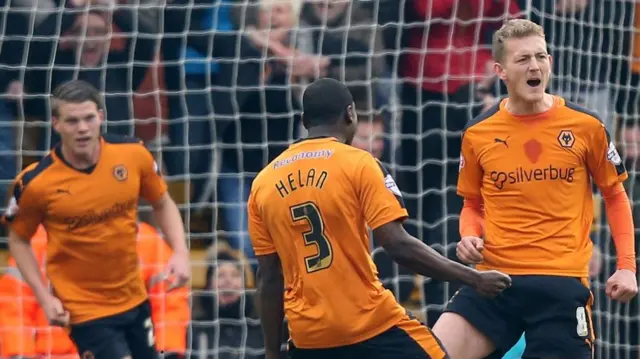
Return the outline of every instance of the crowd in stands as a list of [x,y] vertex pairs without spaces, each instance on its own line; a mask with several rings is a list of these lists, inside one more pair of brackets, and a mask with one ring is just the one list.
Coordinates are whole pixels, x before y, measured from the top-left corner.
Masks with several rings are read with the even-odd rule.
[[[182,206],[193,248],[202,245],[210,248],[204,262],[194,262],[195,270],[206,271],[203,285],[192,288],[191,296],[183,292],[166,292],[154,282],[167,257],[160,240],[144,246],[142,237],[161,238],[151,225],[140,222],[142,274],[150,287],[158,347],[179,357],[193,347],[192,358],[259,358],[263,354],[260,326],[250,290],[257,265],[247,233],[246,203],[253,178],[270,160],[305,133],[300,124],[301,96],[306,84],[320,77],[332,77],[347,83],[354,97],[360,120],[353,145],[371,152],[391,169],[402,189],[411,220],[407,221],[408,231],[454,260],[458,231],[458,217],[463,203],[455,192],[462,129],[467,121],[496,103],[506,91],[492,74],[491,36],[507,18],[526,17],[544,26],[554,62],[553,91],[598,113],[620,145],[631,176],[626,185],[633,202],[635,222],[640,224],[640,206],[634,205],[640,194],[635,174],[640,167],[640,136],[638,90],[640,83],[640,39],[633,37],[640,26],[640,7],[630,0],[166,0],[0,0],[0,201],[7,203],[11,181],[20,169],[42,157],[58,140],[50,125],[49,94],[61,82],[78,78],[90,82],[105,93],[106,132],[139,136],[160,159],[173,196]],[[69,355],[66,341],[50,339],[61,334],[43,324],[41,313],[11,262],[0,284],[0,357],[47,355]],[[616,267],[607,228],[597,215],[592,238],[598,249],[593,270],[598,337],[597,357],[638,357],[640,341],[638,301],[616,306],[607,299],[600,284]],[[372,245],[372,252],[383,283],[425,323],[432,326],[457,286],[419,277],[392,263],[383,250]]]

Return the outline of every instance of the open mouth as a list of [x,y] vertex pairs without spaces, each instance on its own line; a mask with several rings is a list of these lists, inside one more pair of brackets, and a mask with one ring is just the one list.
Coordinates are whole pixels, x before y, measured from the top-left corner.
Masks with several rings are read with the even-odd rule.
[[91,138],[92,137],[85,136],[87,137],[81,137],[76,139],[76,141],[80,144],[85,144],[89,142]]
[[541,83],[542,81],[539,79],[529,79],[528,81],[527,79],[527,84],[532,87],[538,87]]

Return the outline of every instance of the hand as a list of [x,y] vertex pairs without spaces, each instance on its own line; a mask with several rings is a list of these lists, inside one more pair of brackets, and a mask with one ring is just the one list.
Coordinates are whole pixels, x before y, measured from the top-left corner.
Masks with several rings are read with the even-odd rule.
[[49,296],[46,303],[43,304],[43,309],[48,321],[51,326],[65,327],[69,325],[70,317],[69,312],[65,310],[62,304],[59,299],[53,296]]
[[170,291],[187,285],[190,279],[191,275],[191,267],[188,252],[175,252],[171,257],[168,264],[167,271],[168,277],[172,282],[167,290]]
[[463,263],[468,264],[477,264],[482,262],[483,258],[482,251],[484,247],[484,242],[482,238],[470,236],[466,236],[461,238],[457,245],[456,252],[457,256]]
[[[327,75],[327,69],[329,64],[329,60],[327,57],[298,53],[294,57],[290,67],[291,75],[303,77],[322,77]],[[286,61],[289,59],[283,59]]]
[[626,269],[619,269],[609,278],[606,284],[606,293],[611,299],[626,302],[630,301],[638,292],[637,280],[634,272]]
[[600,273],[602,268],[602,264],[601,253],[597,246],[594,245],[592,253],[592,256],[589,263],[589,276],[593,278],[593,277],[597,277]]
[[489,271],[483,271],[479,272],[478,281],[474,285],[474,289],[481,295],[487,297],[495,297],[503,291],[511,286],[511,278],[507,275],[498,271],[493,270]]
[[15,80],[10,82],[6,89],[6,94],[8,99],[15,101],[21,99],[21,98],[24,94],[24,88],[23,84],[19,81]]

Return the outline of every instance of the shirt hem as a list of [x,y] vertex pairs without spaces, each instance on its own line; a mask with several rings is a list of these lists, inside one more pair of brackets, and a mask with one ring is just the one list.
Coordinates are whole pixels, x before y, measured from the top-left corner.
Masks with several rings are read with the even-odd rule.
[[[355,337],[351,337],[347,340],[342,341],[338,342],[336,341],[332,341],[331,344],[323,345],[314,344],[296,341],[292,334],[292,340],[294,344],[297,348],[304,349],[323,349],[334,348],[357,344],[365,341],[375,337],[379,335],[392,328],[399,323],[400,323],[403,318],[399,318],[399,319],[390,323],[389,325],[380,327],[375,330],[369,331],[364,334]],[[304,336],[304,333],[301,333],[301,336]]]
[[70,323],[70,325],[77,325],[86,323],[95,320],[101,319],[112,316],[118,315],[126,312],[135,308],[143,303],[149,299],[146,295],[138,300],[131,302],[131,305],[122,306],[114,310],[110,311],[100,311],[100,314],[82,315],[77,315]]

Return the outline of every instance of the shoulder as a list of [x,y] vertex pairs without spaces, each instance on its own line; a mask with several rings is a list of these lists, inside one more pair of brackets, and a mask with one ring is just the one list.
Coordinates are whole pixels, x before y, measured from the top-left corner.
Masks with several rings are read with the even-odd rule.
[[28,166],[21,172],[20,172],[16,178],[14,189],[14,196],[17,202],[23,193],[28,187],[30,191],[36,187],[38,182],[42,181],[46,174],[47,170],[51,168],[54,163],[53,155],[49,154],[39,161]]
[[577,104],[570,101],[565,100],[564,107],[566,111],[570,112],[573,117],[576,117],[580,125],[588,129],[600,129],[604,127],[604,122],[596,112]]
[[463,130],[465,134],[471,130],[472,128],[476,128],[480,125],[486,125],[489,120],[497,116],[500,112],[500,101],[487,110],[483,112],[469,121],[468,121]]
[[153,155],[145,145],[143,141],[135,137],[108,134],[103,135],[104,142],[113,150],[109,152],[111,156],[115,156],[119,158],[123,158],[122,151],[124,151],[131,156],[131,159],[144,166],[148,165],[152,162],[155,167],[155,171],[158,172],[157,164]]
[[149,153],[149,151],[141,140],[135,137],[117,135],[109,134],[105,134],[101,137],[103,137],[104,143],[109,147],[114,149],[117,153],[120,158],[122,151],[127,151],[127,153],[140,154]]
[[136,145],[143,146],[143,142],[139,139],[135,137],[118,135],[110,134],[103,134],[102,136],[105,142],[111,145]]
[[147,154],[151,155],[148,149],[145,145],[143,141],[138,138],[129,136],[114,135],[110,134],[104,134],[103,139],[106,145],[115,150],[114,153],[117,153],[118,157],[120,157],[123,150],[134,155],[139,155],[146,156]]

